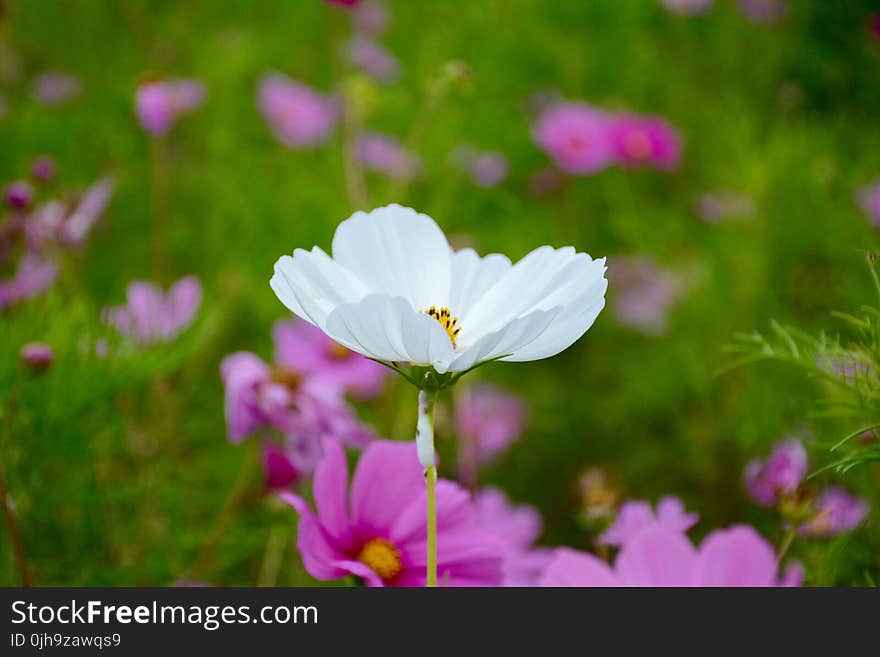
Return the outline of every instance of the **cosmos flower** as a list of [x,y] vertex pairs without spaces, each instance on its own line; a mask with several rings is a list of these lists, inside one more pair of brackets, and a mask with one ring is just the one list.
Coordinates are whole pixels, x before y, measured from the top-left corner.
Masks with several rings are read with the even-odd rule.
[[746,491],[752,499],[762,506],[773,507],[780,503],[784,496],[794,494],[806,476],[808,465],[806,451],[798,438],[790,438],[776,445],[767,460],[752,460],[747,464],[744,475]]
[[352,15],[352,20],[356,31],[360,33],[375,37],[379,36],[387,30],[390,22],[389,14],[386,6],[381,2],[373,0],[368,0],[359,4],[354,11]]
[[284,369],[317,379],[343,393],[352,392],[359,398],[366,399],[374,397],[380,393],[384,382],[390,371],[381,365],[350,350],[329,338],[324,332],[306,321],[297,320],[277,321],[272,330],[275,347],[275,363]]
[[200,282],[192,275],[176,281],[165,294],[157,285],[142,281],[134,281],[127,287],[127,301],[126,305],[105,308],[102,314],[105,321],[124,335],[134,339],[143,345],[171,341],[191,324],[201,303],[202,289]]
[[143,128],[152,135],[157,136],[164,135],[180,117],[197,109],[204,102],[205,92],[204,85],[198,80],[176,79],[157,82],[148,82],[139,86],[136,93],[135,107],[138,118]]
[[680,164],[682,145],[680,135],[667,122],[657,117],[647,117],[623,114],[612,117],[608,122],[608,129],[614,160],[620,165],[628,168],[643,167],[647,166],[666,171],[675,170]]
[[52,349],[49,345],[38,342],[31,342],[22,346],[20,353],[21,361],[31,370],[37,372],[45,371],[52,364],[54,357],[54,353]]
[[714,531],[706,537],[697,550],[684,534],[655,524],[644,529],[625,544],[616,557],[612,567],[593,555],[566,548],[558,549],[540,581],[542,586],[587,587],[754,587],[799,586],[803,573],[798,566],[790,567],[782,578],[778,577],[777,558],[771,545],[751,527],[741,525]]
[[490,188],[498,186],[507,178],[509,167],[508,159],[501,153],[496,151],[480,151],[469,145],[463,145],[454,149],[450,155],[450,160],[455,167],[468,174],[475,185],[484,188]]
[[472,442],[476,449],[477,461],[485,462],[506,450],[508,446],[522,435],[526,421],[526,408],[522,399],[488,384],[480,384],[472,387],[457,399],[455,411],[455,426],[458,440]]
[[31,202],[33,198],[33,188],[25,181],[18,180],[11,183],[6,187],[4,194],[5,201],[10,208],[21,209],[27,207]]
[[287,488],[295,483],[301,478],[302,474],[296,467],[284,447],[272,440],[265,440],[262,445],[261,454],[261,460],[264,472],[266,489],[271,492]]
[[347,55],[351,64],[382,84],[391,84],[399,78],[400,72],[400,66],[397,60],[387,49],[367,36],[356,34],[348,44]]
[[712,7],[714,0],[661,0],[661,3],[669,12],[681,15],[698,15],[706,12]]
[[821,492],[815,501],[813,517],[799,529],[801,534],[812,537],[829,537],[848,532],[856,528],[863,520],[868,512],[868,505],[864,499],[852,496],[841,488],[833,486]]
[[37,76],[33,81],[31,87],[31,96],[38,102],[47,106],[60,106],[71,102],[79,96],[81,89],[81,81],[77,76],[58,71],[47,71]]
[[597,544],[619,547],[624,546],[646,527],[656,524],[670,531],[684,533],[698,522],[699,516],[695,513],[687,513],[683,504],[677,497],[669,495],[660,499],[656,507],[656,513],[652,509],[650,503],[645,501],[626,501],[622,503],[614,521],[597,539]]
[[57,264],[53,261],[29,252],[22,258],[14,275],[10,278],[0,280],[0,311],[12,305],[24,301],[40,294],[49,288],[56,279],[58,271]]
[[[425,586],[426,535],[424,475],[413,444],[380,440],[372,443],[362,452],[349,488],[345,454],[337,441],[328,440],[324,442],[323,455],[314,474],[313,493],[317,515],[304,499],[292,493],[282,493],[281,497],[295,508],[300,517],[297,542],[306,570],[317,579],[330,582],[352,574],[371,586]],[[477,527],[469,494],[453,482],[441,480],[436,483],[439,582],[449,586],[495,586],[502,581],[502,554],[500,546],[494,538]]]
[[880,180],[871,185],[860,188],[856,194],[856,199],[859,206],[874,227],[880,228]]
[[338,226],[332,244],[332,258],[316,246],[310,252],[300,249],[277,260],[270,284],[278,297],[293,313],[314,324],[339,343],[372,359],[434,368],[437,373],[462,372],[488,360],[527,361],[549,357],[563,351],[587,331],[603,307],[606,287],[604,259],[595,260],[571,247],[557,249],[547,246],[536,249],[513,266],[507,256],[492,254],[482,258],[469,248],[454,252],[434,220],[411,209],[392,204],[368,213],[358,212]]
[[260,81],[258,89],[258,104],[260,110],[276,138],[285,146],[295,149],[307,148],[322,143],[330,136],[339,116],[339,107],[335,101],[322,95],[305,85],[294,81],[279,73],[269,73]]
[[474,504],[477,526],[495,537],[501,545],[503,557],[503,585],[514,587],[535,586],[552,556],[552,550],[533,546],[542,531],[542,517],[537,509],[528,505],[512,506],[502,491],[488,487],[478,491],[474,497]]
[[31,173],[34,178],[41,182],[48,182],[55,178],[57,167],[54,159],[50,156],[46,155],[42,155],[35,158],[31,166]]
[[612,304],[614,313],[620,322],[650,336],[659,336],[667,331],[667,314],[682,292],[676,276],[662,269],[650,256],[638,255],[630,257],[621,257],[610,259],[609,278],[614,285],[615,293]]
[[355,155],[359,163],[367,169],[383,173],[392,179],[407,180],[415,177],[421,167],[421,159],[406,150],[397,139],[391,136],[375,133],[361,133],[355,141]]
[[533,137],[538,146],[550,157],[558,168],[566,173],[578,175],[587,175],[600,171],[612,163],[614,154],[612,142],[609,138],[608,117],[600,111],[584,103],[561,102],[549,106],[541,114],[533,129]]

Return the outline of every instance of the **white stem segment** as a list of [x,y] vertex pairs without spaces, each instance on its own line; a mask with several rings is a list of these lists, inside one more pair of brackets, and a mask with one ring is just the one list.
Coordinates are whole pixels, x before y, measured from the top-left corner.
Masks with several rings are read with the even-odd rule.
[[433,408],[436,392],[420,390],[418,398],[418,416],[416,434],[416,440],[418,456],[421,465],[426,469],[435,465],[435,455],[433,421]]

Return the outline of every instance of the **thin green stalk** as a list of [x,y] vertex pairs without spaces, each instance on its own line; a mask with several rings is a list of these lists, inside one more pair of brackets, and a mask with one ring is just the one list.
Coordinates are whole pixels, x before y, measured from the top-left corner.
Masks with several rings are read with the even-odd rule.
[[426,577],[426,587],[437,587],[437,535],[436,502],[435,492],[437,477],[434,449],[434,416],[436,397],[436,391],[421,389],[418,395],[418,417],[416,435],[417,451],[420,462],[425,469],[426,489],[427,558]]
[[780,547],[777,559],[777,564],[780,566],[797,533],[798,528],[796,524],[792,524],[791,528],[787,532]]

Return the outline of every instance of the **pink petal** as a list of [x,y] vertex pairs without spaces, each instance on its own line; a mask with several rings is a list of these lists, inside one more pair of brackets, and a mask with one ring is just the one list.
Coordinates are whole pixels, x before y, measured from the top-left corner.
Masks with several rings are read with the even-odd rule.
[[295,508],[300,515],[300,519],[298,527],[297,546],[302,556],[306,570],[315,578],[324,581],[331,581],[341,578],[350,571],[340,567],[338,563],[345,560],[345,556],[320,524],[305,501],[300,497],[291,493],[282,493],[279,497]]
[[615,562],[615,570],[623,585],[628,586],[659,587],[690,586],[691,572],[698,553],[684,535],[656,524],[642,530],[624,545]]
[[621,585],[618,580],[607,564],[594,555],[566,548],[560,548],[555,551],[550,562],[539,581],[539,586],[550,587],[616,587]]
[[776,556],[772,546],[752,528],[747,526],[735,526],[725,530],[717,530],[708,535],[701,545],[694,571],[694,586],[712,586],[731,587],[758,586],[762,587],[773,586],[776,580],[777,569]]
[[348,546],[351,538],[351,526],[347,505],[348,469],[344,451],[336,440],[326,439],[323,445],[323,456],[315,469],[313,487],[313,494],[321,523],[334,539],[342,546]]
[[350,560],[335,561],[333,565],[338,568],[365,580],[367,585],[371,587],[384,587],[384,581],[368,566],[362,562]]
[[425,486],[422,468],[418,461],[415,443],[411,441],[405,443],[380,440],[371,443],[361,455],[353,478],[351,492],[351,510],[353,522],[369,532],[379,535],[386,533],[407,505],[422,494]]
[[[456,484],[446,480],[439,480],[436,485],[436,504],[438,533],[452,531],[461,526],[473,526],[473,512],[469,493]],[[427,494],[424,484],[420,484],[420,488],[402,510],[391,526],[389,536],[394,543],[400,545],[412,541],[425,541],[427,536],[426,513]]]

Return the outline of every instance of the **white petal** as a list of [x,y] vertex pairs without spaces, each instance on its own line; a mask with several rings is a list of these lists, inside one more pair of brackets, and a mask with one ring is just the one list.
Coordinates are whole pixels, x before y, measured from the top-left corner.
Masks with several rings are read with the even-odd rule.
[[511,268],[511,262],[506,256],[498,254],[490,254],[482,258],[472,249],[466,248],[454,253],[452,257],[452,281],[448,306],[454,315],[461,317],[466,317],[480,297],[499,280],[504,273]]
[[280,300],[295,314],[323,329],[328,314],[338,305],[357,301],[367,294],[366,288],[349,272],[333,260],[317,246],[310,252],[300,249],[295,250],[293,256],[282,256],[275,264],[274,273],[269,284]]
[[382,360],[408,362],[419,365],[432,365],[439,372],[445,372],[453,356],[452,344],[445,331],[437,321],[429,316],[413,310],[408,301],[402,298],[379,295],[369,295],[359,302],[340,305],[327,318],[326,331],[331,337],[351,349],[366,356]]
[[575,277],[567,284],[561,287],[547,298],[547,303],[559,303],[562,310],[545,332],[528,345],[502,360],[509,361],[525,361],[536,360],[556,355],[570,346],[588,330],[605,305],[605,294],[608,283],[604,276],[606,268],[604,259],[578,263]]
[[358,212],[339,225],[334,236],[332,248],[333,257],[360,279],[371,292],[407,299],[415,310],[426,309],[432,305],[446,306],[449,298],[451,251],[444,235],[433,219],[428,216],[398,205],[389,205],[367,213]]
[[[461,352],[448,368],[452,371],[462,371],[468,369],[477,363],[508,354],[515,354],[520,350],[528,347],[542,336],[554,322],[563,309],[558,307],[548,310],[536,310],[522,317],[516,319],[500,329],[484,335],[471,346]],[[511,360],[507,358],[502,360]]]

